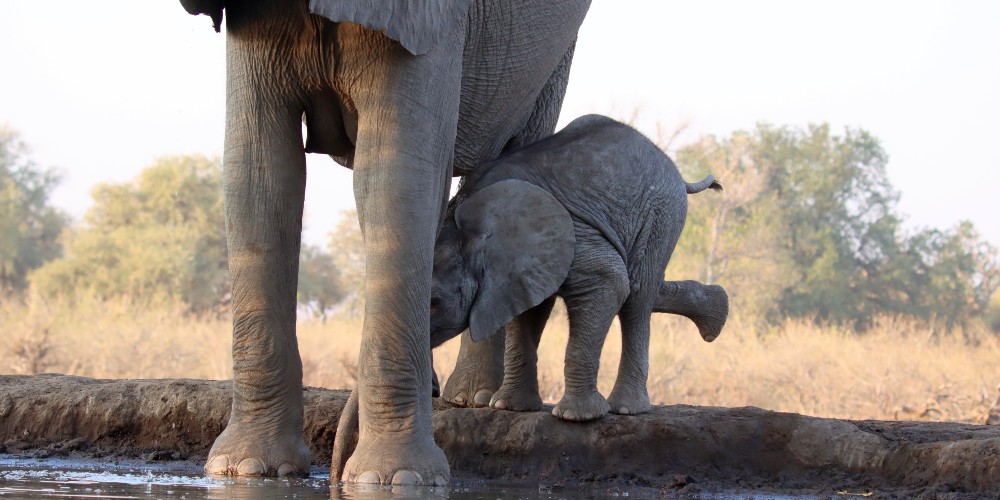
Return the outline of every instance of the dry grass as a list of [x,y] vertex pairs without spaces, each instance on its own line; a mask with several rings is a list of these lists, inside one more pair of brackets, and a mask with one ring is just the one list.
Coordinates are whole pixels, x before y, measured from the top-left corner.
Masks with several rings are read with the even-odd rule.
[[[229,378],[231,371],[229,321],[197,319],[186,315],[182,306],[174,304],[137,305],[124,301],[81,301],[73,306],[33,299],[29,304],[7,303],[0,305],[0,331],[4,332],[0,342],[0,371],[8,373],[31,373],[37,370],[23,369],[30,366],[44,366],[44,371],[101,378],[196,378],[219,379]],[[48,345],[41,359],[30,359],[31,354],[37,357],[40,349],[21,349],[45,341]]]
[[[687,320],[658,315],[654,317],[651,349],[649,391],[653,403],[725,406],[750,406],[829,417],[864,419],[940,420],[983,423],[1000,390],[1000,338],[983,330],[940,332],[932,326],[911,321],[885,319],[864,336],[836,327],[818,327],[809,322],[791,321],[763,328],[746,318],[734,317],[716,343],[705,344]],[[0,373],[56,372],[102,378],[192,378],[225,379],[231,375],[229,320],[190,318],[175,305],[139,306],[122,302],[88,303],[71,308],[35,300],[28,305],[9,303],[0,306]],[[297,329],[307,385],[337,388],[354,386],[362,319],[342,317],[325,322],[302,321]],[[543,398],[553,403],[561,396],[563,357],[567,335],[565,316],[556,311],[541,343],[539,372]],[[614,383],[621,343],[617,323],[609,334],[602,357],[599,389],[607,395]],[[435,351],[435,366],[443,383],[451,372],[458,350],[457,338]]]

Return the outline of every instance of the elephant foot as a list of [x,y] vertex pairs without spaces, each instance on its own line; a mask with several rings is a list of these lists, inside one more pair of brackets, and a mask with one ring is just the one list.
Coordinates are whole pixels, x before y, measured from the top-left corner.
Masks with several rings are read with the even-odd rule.
[[300,432],[284,430],[265,429],[261,426],[250,421],[235,422],[231,421],[212,446],[204,469],[207,474],[249,476],[289,476],[308,477],[311,453]]
[[705,307],[696,314],[692,314],[690,318],[695,324],[704,341],[709,342],[713,342],[720,334],[725,324],[728,317],[729,306],[728,295],[723,287],[716,285],[708,285],[704,287],[704,299]]
[[506,385],[502,385],[493,395],[489,404],[493,409],[524,412],[529,411],[536,411],[542,409],[543,405],[542,399],[536,390],[522,387],[513,387]]
[[445,400],[458,406],[479,407],[489,406],[491,399],[503,381],[503,335],[498,335],[474,344],[465,333],[462,338],[462,347],[454,370],[448,379],[441,396]]
[[620,415],[631,415],[649,412],[651,410],[651,406],[647,392],[644,386],[640,388],[626,388],[616,385],[608,398],[611,412]]
[[382,436],[360,441],[345,467],[342,479],[345,483],[390,485],[446,486],[450,477],[450,471],[446,457],[430,436],[408,442],[402,442],[394,436]]
[[602,417],[609,412],[610,407],[608,402],[598,391],[594,390],[586,395],[579,395],[565,394],[558,404],[552,410],[553,415],[563,420],[572,421],[588,421],[598,419]]

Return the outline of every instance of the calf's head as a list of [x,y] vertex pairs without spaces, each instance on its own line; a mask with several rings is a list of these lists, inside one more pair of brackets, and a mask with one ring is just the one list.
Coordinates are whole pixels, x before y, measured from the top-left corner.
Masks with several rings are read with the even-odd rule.
[[474,340],[478,341],[498,332],[515,317],[556,293],[568,274],[574,254],[575,239],[572,220],[568,212],[550,193],[530,183],[518,180],[507,180],[492,184],[474,193],[455,208],[453,220],[446,221],[435,246],[431,312],[431,346],[437,346],[468,328]]

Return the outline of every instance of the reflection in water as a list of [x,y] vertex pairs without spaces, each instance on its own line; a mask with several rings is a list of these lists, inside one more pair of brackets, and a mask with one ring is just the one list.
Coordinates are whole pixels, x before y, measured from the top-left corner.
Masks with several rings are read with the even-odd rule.
[[[266,478],[242,478],[206,476],[197,465],[189,462],[100,461],[14,458],[0,455],[0,497],[91,498],[112,499],[148,498],[269,499],[294,498],[372,499],[397,498],[500,499],[528,498],[535,499],[606,498],[609,492],[568,488],[539,487],[533,484],[501,484],[492,482],[454,479],[449,487],[385,487],[358,485],[330,485],[326,469],[314,467],[309,478],[302,479]],[[622,491],[613,496],[629,497],[630,493]],[[645,497],[633,491],[632,496]]]
[[[16,458],[0,455],[0,498],[66,498],[133,499],[157,498],[174,499],[236,499],[261,500],[293,498],[298,499],[326,498],[350,500],[359,499],[414,499],[418,498],[479,499],[540,499],[643,498],[674,497],[668,491],[639,487],[606,487],[575,488],[527,483],[513,483],[453,478],[449,487],[387,487],[356,485],[329,485],[327,468],[313,467],[310,478],[244,478],[205,476],[198,465],[191,462],[112,461]],[[687,492],[682,498],[709,498],[732,499],[756,498],[789,499],[793,496],[760,492],[737,493]]]
[[164,463],[146,463],[139,461],[117,462],[100,462],[69,460],[48,460],[0,458],[0,496],[14,497],[125,498],[189,498],[236,499],[330,498],[329,480],[322,470],[315,470],[313,477],[306,479],[248,478],[212,477],[204,475],[198,467],[188,462]]

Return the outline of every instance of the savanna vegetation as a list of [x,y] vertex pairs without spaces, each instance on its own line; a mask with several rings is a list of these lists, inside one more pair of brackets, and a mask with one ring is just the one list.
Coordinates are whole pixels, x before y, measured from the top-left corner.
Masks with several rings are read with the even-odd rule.
[[[885,172],[888,155],[874,136],[858,128],[835,132],[826,125],[800,127],[762,125],[723,137],[706,136],[670,151],[687,179],[699,179],[710,171],[725,184],[725,194],[691,197],[688,223],[666,275],[673,279],[694,279],[726,286],[732,302],[730,322],[717,342],[704,344],[693,326],[673,317],[654,318],[649,389],[654,402],[733,406],[746,405],[832,417],[930,419],[982,422],[1000,394],[1000,271],[997,250],[966,221],[950,228],[907,229],[897,207],[898,196]],[[228,378],[231,371],[225,243],[218,159],[195,156],[162,157],[131,181],[95,186],[92,205],[80,222],[53,208],[51,196],[60,179],[55,171],[36,165],[15,130],[0,127],[0,332],[0,373],[55,372],[113,378],[165,377]],[[325,246],[302,246],[299,279],[299,337],[307,385],[348,388],[354,383],[363,309],[364,251],[355,215],[346,212]],[[543,397],[551,403],[561,396],[563,350],[567,335],[564,312],[557,308],[543,341],[539,360]],[[612,386],[621,343],[610,338],[603,353],[600,385],[605,394]],[[455,340],[434,352],[438,375],[447,378],[459,349]]]

